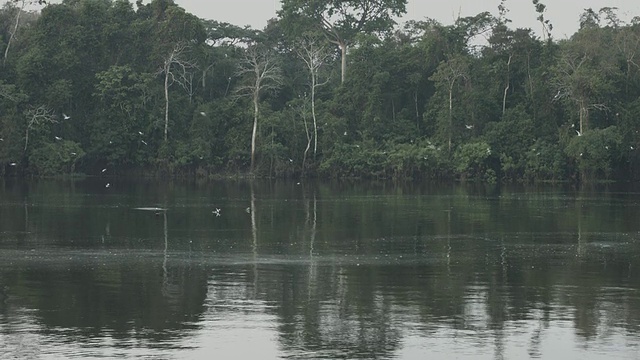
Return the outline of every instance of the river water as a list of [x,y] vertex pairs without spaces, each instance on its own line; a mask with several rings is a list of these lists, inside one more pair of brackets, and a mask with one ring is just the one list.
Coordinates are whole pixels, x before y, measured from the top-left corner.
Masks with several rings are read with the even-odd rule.
[[170,359],[559,359],[640,359],[640,187],[613,185],[578,190],[567,186],[499,187],[454,184],[312,183],[248,181],[176,182],[106,179],[30,181],[13,179],[0,181],[0,359],[119,358]]

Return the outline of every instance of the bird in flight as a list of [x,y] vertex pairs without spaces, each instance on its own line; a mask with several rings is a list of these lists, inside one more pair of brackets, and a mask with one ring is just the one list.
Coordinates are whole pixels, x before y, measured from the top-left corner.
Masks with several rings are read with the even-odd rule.
[[217,208],[213,211],[211,212],[217,216],[215,217],[217,217],[221,216],[220,211],[222,210],[218,208]]
[[55,139],[59,141],[63,139],[62,138],[58,136],[55,136]]
[[63,113],[63,117],[65,121],[66,120],[70,119],[70,116],[67,115]]

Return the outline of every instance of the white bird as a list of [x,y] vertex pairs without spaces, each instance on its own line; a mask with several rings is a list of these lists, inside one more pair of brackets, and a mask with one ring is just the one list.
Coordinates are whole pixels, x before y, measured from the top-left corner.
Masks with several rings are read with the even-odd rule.
[[467,124],[466,126],[465,124],[466,129],[470,130],[473,129],[474,126],[472,125]]
[[101,170],[101,173],[107,172],[105,171],[108,169],[104,168]]
[[580,131],[576,130],[575,130],[577,134],[577,136],[582,136],[582,133]]
[[138,130],[139,135],[141,135],[142,137],[143,133],[144,132],[139,131]]
[[200,111],[200,115],[205,116],[206,116],[206,114],[203,110],[201,113]]
[[245,210],[246,213],[250,213],[251,211],[250,207],[247,207]]
[[14,166],[18,165],[14,162],[13,162],[8,165],[12,166]]
[[108,183],[104,186],[107,188],[109,188],[110,187],[110,183]]
[[65,121],[66,120],[70,119],[70,116],[67,115],[63,113],[63,117]]
[[57,136],[55,136],[55,139],[59,141],[60,140],[62,140],[62,138]]
[[0,138],[0,141],[4,141],[4,139],[2,138]]
[[345,131],[344,134],[345,137],[347,135],[347,131]]
[[78,154],[76,152],[72,152],[70,153],[72,156],[76,156]]
[[561,92],[559,89],[557,93],[554,97],[553,100],[555,100],[559,98],[561,94]]
[[220,211],[222,209],[216,208],[217,209],[211,212],[217,216],[215,217],[217,217],[221,216]]
[[294,160],[290,158],[289,161],[290,162],[292,163],[293,161]]
[[148,143],[143,140],[140,141],[145,145],[148,145],[146,144]]

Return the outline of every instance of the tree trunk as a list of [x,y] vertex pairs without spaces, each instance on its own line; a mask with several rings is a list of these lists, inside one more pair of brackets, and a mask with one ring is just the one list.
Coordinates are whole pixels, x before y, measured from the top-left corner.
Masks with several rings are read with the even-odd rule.
[[28,147],[29,133],[29,127],[27,127],[25,135],[25,144],[24,151],[26,155],[27,145]]
[[528,52],[527,55],[527,73],[530,91],[530,99],[533,117],[534,122],[535,122],[537,118],[536,114],[537,108],[534,99],[534,91],[532,78],[530,70],[530,52]]
[[317,123],[315,109],[315,97],[316,77],[315,70],[312,70],[311,73],[312,86],[311,87],[311,107],[313,123],[314,131],[314,159],[316,158],[317,152],[318,137],[317,136]]
[[415,106],[416,122],[417,129],[419,132],[420,128],[420,121],[418,103],[418,94],[417,89],[414,93],[414,102]]
[[22,5],[17,11],[17,13],[14,28],[10,35],[9,39],[8,39],[6,48],[4,54],[3,66],[7,64],[6,63],[8,56],[9,49],[12,41],[15,36],[16,33],[19,26],[19,22],[23,8],[24,8],[24,0],[22,4]]
[[250,170],[253,175],[253,171],[254,173],[255,158],[256,140],[257,134],[258,116],[259,112],[258,101],[258,95],[259,87],[257,87],[255,91],[253,96],[254,112],[254,119],[252,132],[251,147],[251,159]]
[[168,136],[168,132],[169,110],[169,94],[168,90],[169,84],[169,67],[170,61],[169,63],[165,63],[165,80],[164,84],[165,106],[165,116],[164,137],[164,141],[167,142]]
[[579,130],[582,135],[587,128],[588,130],[588,121],[589,113],[588,109],[585,104],[585,100],[580,100],[579,103],[580,108],[579,110],[580,130]]
[[506,84],[504,90],[502,108],[502,114],[504,117],[504,115],[506,108],[506,104],[507,94],[510,87],[510,65],[512,57],[511,53],[508,58],[507,67],[507,79]]
[[305,114],[304,113],[304,108],[302,114],[304,123],[305,131],[307,138],[307,143],[303,156],[302,167],[302,171],[303,177],[305,172],[306,164],[306,158],[311,145],[312,138],[309,132],[309,130]]
[[340,41],[339,43],[339,47],[341,51],[341,83],[344,83],[345,79],[346,69],[347,61],[346,63],[347,51],[347,45],[344,41]]
[[448,149],[449,153],[451,152],[452,138],[452,94],[453,88],[455,81],[455,77],[454,80],[450,82],[449,93],[449,119],[448,140]]

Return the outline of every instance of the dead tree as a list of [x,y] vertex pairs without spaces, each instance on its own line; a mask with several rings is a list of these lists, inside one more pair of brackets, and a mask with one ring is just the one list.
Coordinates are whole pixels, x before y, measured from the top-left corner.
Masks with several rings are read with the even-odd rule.
[[29,136],[29,132],[37,127],[47,123],[57,123],[56,117],[51,110],[46,107],[41,105],[37,107],[31,107],[25,111],[27,122],[25,133],[25,141],[24,152],[26,152],[28,146]]
[[[317,154],[318,134],[317,120],[315,108],[315,101],[316,89],[321,86],[326,84],[329,80],[328,77],[324,82],[319,82],[319,71],[329,56],[329,54],[325,46],[319,45],[316,40],[307,37],[298,44],[296,51],[298,55],[304,62],[308,70],[310,75],[311,111],[313,123],[314,153],[314,159]],[[309,149],[309,143],[306,149],[305,148],[304,159],[306,160],[307,153]]]
[[185,43],[180,42],[176,44],[172,50],[167,55],[164,59],[163,66],[158,72],[158,74],[164,74],[164,88],[165,104],[164,139],[165,143],[168,139],[169,109],[169,87],[174,83],[178,83],[185,91],[190,92],[192,77],[188,71],[195,66],[189,61],[185,59],[188,47]]
[[279,66],[277,66],[268,49],[262,49],[252,43],[247,49],[245,57],[241,61],[237,72],[237,76],[244,80],[244,84],[236,89],[236,94],[240,97],[244,96],[251,97],[254,109],[254,116],[251,143],[251,160],[250,169],[253,174],[255,163],[256,143],[259,114],[259,102],[262,94],[266,92],[275,90],[282,86],[283,80]]

